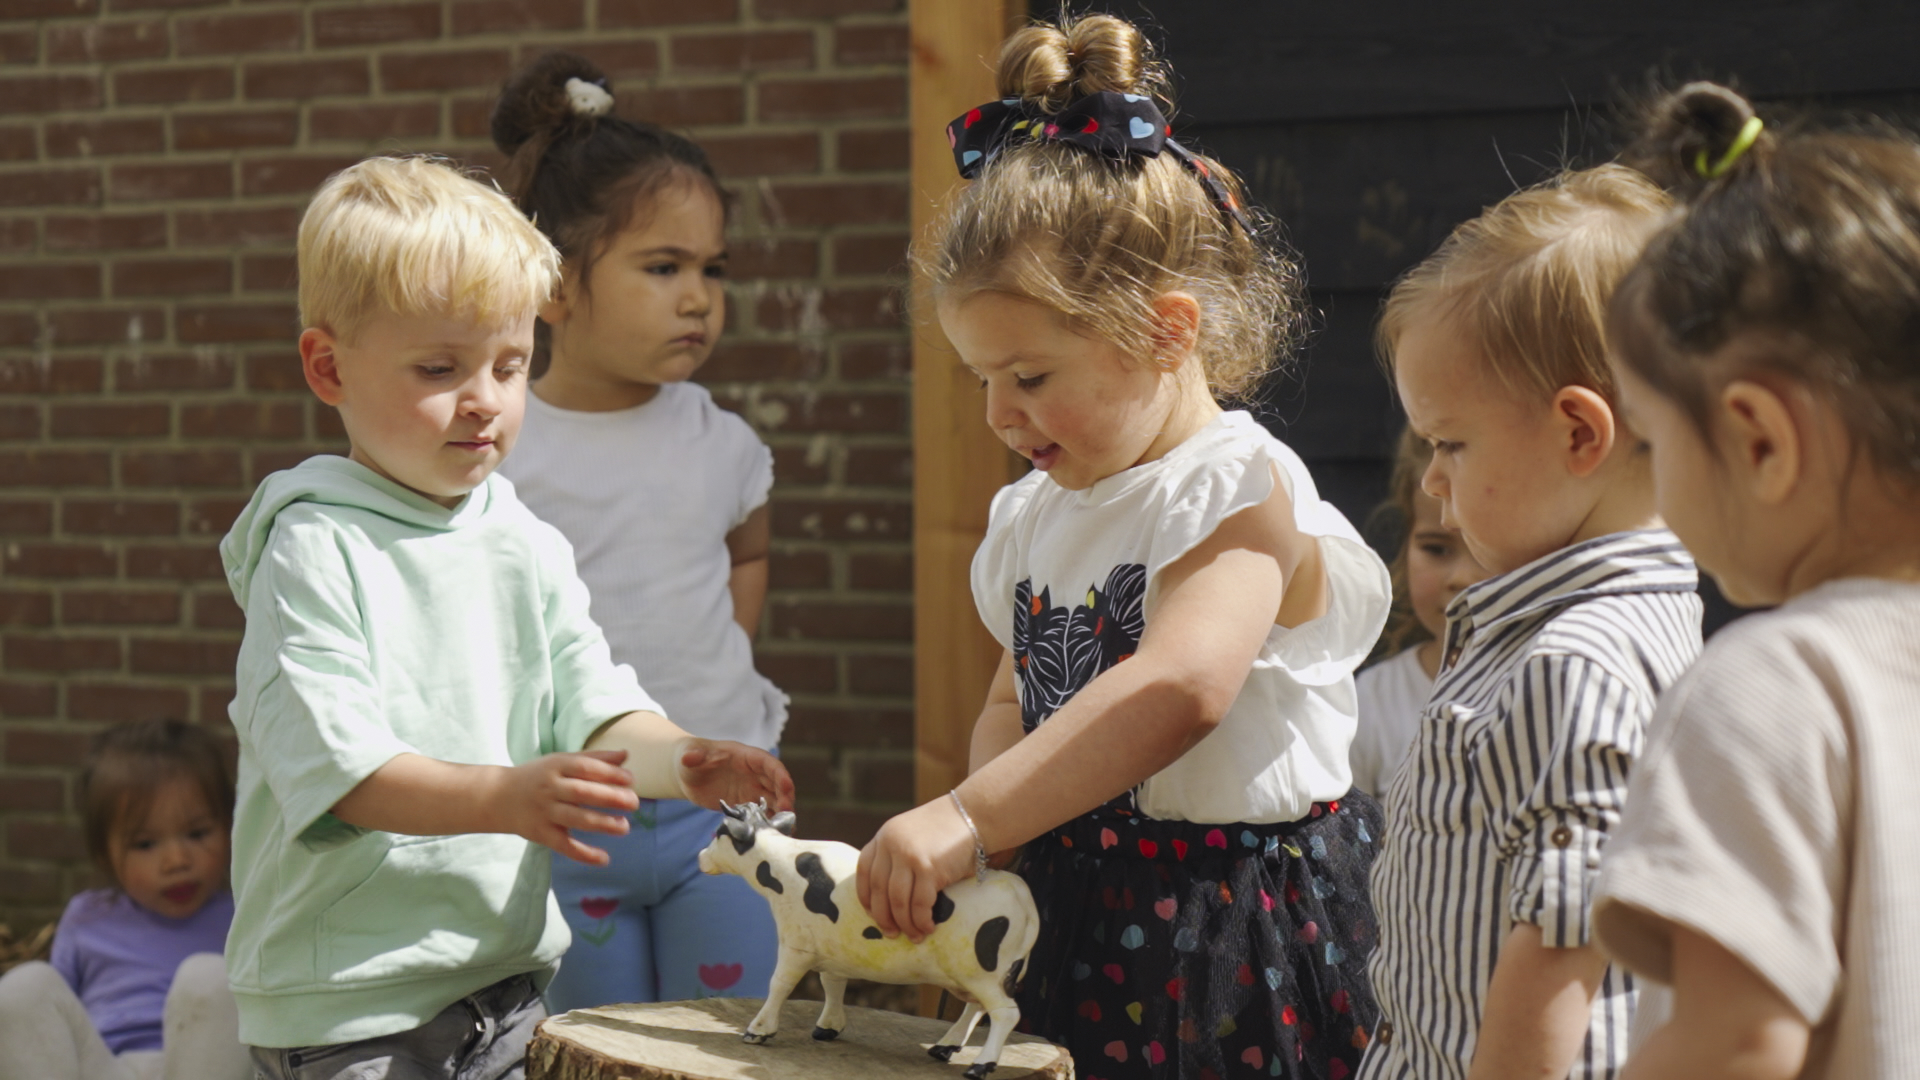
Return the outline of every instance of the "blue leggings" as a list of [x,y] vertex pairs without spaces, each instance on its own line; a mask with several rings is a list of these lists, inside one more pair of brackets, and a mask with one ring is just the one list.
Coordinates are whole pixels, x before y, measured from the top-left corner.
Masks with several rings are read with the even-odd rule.
[[643,800],[625,837],[580,833],[580,840],[609,851],[610,866],[594,868],[555,855],[552,885],[574,940],[545,996],[552,1013],[612,1003],[765,996],[779,945],[768,903],[739,876],[701,874],[696,859],[718,829],[721,815],[681,800]]

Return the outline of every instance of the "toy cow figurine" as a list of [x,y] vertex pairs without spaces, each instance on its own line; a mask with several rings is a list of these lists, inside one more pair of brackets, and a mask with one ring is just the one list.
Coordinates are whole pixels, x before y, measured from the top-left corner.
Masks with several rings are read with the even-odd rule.
[[699,855],[699,867],[708,874],[733,873],[747,879],[770,903],[781,943],[765,1004],[742,1034],[749,1043],[765,1043],[777,1033],[780,1008],[807,971],[819,971],[826,999],[812,1036],[820,1041],[835,1038],[846,1025],[843,995],[848,977],[895,984],[928,983],[948,990],[968,1003],[959,1019],[928,1052],[945,1062],[966,1043],[983,1012],[991,1026],[977,1061],[964,1073],[971,1080],[987,1077],[1020,1017],[1013,995],[1038,932],[1038,915],[1026,883],[1014,874],[989,870],[984,881],[968,879],[941,891],[934,906],[935,932],[917,945],[904,936],[886,938],[863,909],[856,894],[857,849],[842,843],[793,839],[794,814],[785,811],[768,818],[759,804],[727,808],[712,844]]

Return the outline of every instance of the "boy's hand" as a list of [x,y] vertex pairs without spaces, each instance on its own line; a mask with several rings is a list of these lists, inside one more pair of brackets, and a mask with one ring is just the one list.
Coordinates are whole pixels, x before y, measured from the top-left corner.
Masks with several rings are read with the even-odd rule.
[[632,775],[622,766],[628,754],[623,750],[594,750],[577,753],[553,753],[508,769],[500,807],[505,819],[501,831],[512,832],[578,862],[597,866],[606,865],[610,858],[604,850],[579,842],[568,830],[575,829],[618,836],[626,834],[630,826],[626,817],[597,811],[596,807],[631,813],[640,803],[631,787]]
[[737,742],[695,738],[689,742],[679,759],[679,781],[689,800],[709,809],[718,809],[721,802],[738,805],[765,799],[772,813],[792,809],[794,785],[784,765],[769,752]]

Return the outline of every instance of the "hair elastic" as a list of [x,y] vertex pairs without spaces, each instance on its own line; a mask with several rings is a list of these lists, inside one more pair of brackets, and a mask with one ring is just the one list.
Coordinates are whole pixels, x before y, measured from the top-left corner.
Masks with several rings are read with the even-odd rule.
[[609,112],[615,100],[606,88],[603,80],[587,81],[573,76],[567,80],[564,86],[571,110],[574,114],[591,117],[601,116]]
[[1758,115],[1749,117],[1723,155],[1709,166],[1704,146],[1698,151],[1694,164],[1695,171],[1701,178],[1709,180],[1716,179],[1723,175],[1753,146],[1764,125]]
[[949,123],[947,130],[960,176],[976,180],[981,170],[1010,146],[1029,141],[1057,141],[1116,160],[1132,156],[1157,157],[1164,151],[1170,153],[1200,181],[1214,206],[1251,236],[1254,226],[1236,197],[1197,155],[1172,139],[1168,120],[1147,96],[1102,90],[1078,99],[1052,115],[1033,103],[1019,98],[1008,98],[978,106]]

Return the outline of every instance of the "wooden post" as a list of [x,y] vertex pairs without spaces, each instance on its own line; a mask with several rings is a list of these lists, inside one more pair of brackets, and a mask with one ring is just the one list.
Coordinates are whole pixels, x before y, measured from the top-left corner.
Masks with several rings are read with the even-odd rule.
[[[921,803],[940,795],[965,778],[971,732],[1002,650],[977,618],[969,582],[969,562],[985,530],[991,496],[1009,480],[1009,453],[986,426],[975,382],[955,358],[915,281],[912,321],[915,615],[916,796]],[[910,0],[910,123],[913,232],[919,238],[958,179],[944,128],[953,117],[995,96],[992,65],[1007,31],[1026,11],[1024,0]],[[939,995],[923,987],[922,1013],[933,1016]]]

